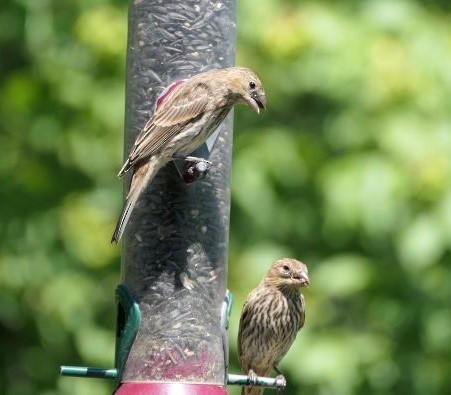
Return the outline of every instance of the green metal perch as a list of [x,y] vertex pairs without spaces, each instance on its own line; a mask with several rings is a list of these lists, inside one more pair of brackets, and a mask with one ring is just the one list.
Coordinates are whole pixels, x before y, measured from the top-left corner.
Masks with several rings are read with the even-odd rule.
[[[109,369],[88,367],[70,366],[60,366],[60,375],[65,376],[78,377],[95,378],[116,379],[118,374],[117,369]],[[251,384],[254,387],[264,387],[278,389],[284,389],[286,384],[284,380],[279,377],[274,378],[266,377],[257,377],[256,382]],[[227,385],[251,386],[247,375],[231,374],[227,374]]]

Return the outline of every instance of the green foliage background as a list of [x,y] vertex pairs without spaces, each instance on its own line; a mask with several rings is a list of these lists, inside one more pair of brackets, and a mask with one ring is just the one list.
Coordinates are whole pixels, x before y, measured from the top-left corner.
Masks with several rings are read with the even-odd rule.
[[[237,372],[235,343],[240,309],[248,291],[256,285],[274,258],[293,255],[309,264],[312,286],[305,292],[308,310],[306,326],[281,366],[290,384],[284,394],[449,394],[451,390],[451,107],[451,5],[446,0],[371,0],[353,1],[239,0],[237,64],[253,67],[263,79],[268,94],[269,110],[257,118],[245,108],[236,110],[233,172],[229,283],[236,297],[231,326],[233,372]],[[59,363],[112,367],[114,342],[113,291],[119,280],[119,250],[108,243],[121,202],[121,184],[114,176],[121,164],[127,2],[115,0],[3,0],[0,6],[0,304],[0,393],[7,395],[106,395],[112,391],[108,381],[58,378]]]

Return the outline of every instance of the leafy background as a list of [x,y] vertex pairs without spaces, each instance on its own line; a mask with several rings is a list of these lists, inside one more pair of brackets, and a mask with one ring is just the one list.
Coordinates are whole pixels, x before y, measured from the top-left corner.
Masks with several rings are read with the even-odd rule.
[[[240,308],[249,289],[255,286],[273,259],[283,256],[299,257],[309,265],[312,286],[305,292],[308,308],[307,324],[281,366],[290,384],[284,394],[448,394],[451,390],[451,103],[451,7],[448,1],[421,0],[265,1],[242,0],[238,2],[238,32],[237,63],[255,68],[266,86],[270,109],[257,119],[248,109],[237,109],[235,123],[229,285],[237,296],[231,324],[231,359],[236,362],[235,340]],[[105,381],[58,378],[57,368],[60,363],[111,367],[114,344],[113,291],[119,279],[119,250],[107,244],[120,206],[121,185],[113,176],[121,163],[127,2],[115,0],[3,0],[0,6],[0,219],[0,393],[7,395],[109,395],[112,386]]]

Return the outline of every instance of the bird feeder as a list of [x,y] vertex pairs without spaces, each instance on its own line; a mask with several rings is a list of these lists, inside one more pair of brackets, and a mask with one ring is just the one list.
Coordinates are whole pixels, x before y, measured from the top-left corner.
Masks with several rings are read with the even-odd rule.
[[[203,169],[177,167],[170,163],[162,169],[139,199],[125,233],[122,246],[122,279],[116,293],[118,312],[115,369],[107,369],[65,366],[61,368],[61,375],[116,379],[115,395],[176,394],[226,394],[226,383],[248,385],[248,377],[243,375],[227,375],[228,359],[227,321],[231,305],[231,295],[226,290],[230,195],[230,170],[232,139],[232,113],[227,118],[195,156],[208,158],[213,164],[206,178],[198,177]],[[233,66],[235,54],[235,0],[211,1],[142,0],[130,1],[127,64],[125,137],[125,155],[153,111],[157,98],[164,88],[172,82],[207,70]],[[279,388],[283,386],[277,379],[259,378],[252,385]],[[193,181],[192,177],[200,179],[188,185],[183,179]]]

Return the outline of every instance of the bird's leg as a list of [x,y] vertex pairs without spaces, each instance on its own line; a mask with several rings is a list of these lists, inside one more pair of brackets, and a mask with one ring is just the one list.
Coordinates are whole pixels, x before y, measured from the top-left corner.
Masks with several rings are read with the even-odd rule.
[[282,391],[286,386],[286,379],[276,365],[273,368],[276,372],[279,375],[275,377],[276,383],[276,387],[278,388],[278,392]]
[[207,160],[206,159],[192,156],[185,156],[187,157],[179,158],[177,159],[182,159],[188,162],[199,163],[199,162],[212,164],[212,162]]
[[174,159],[178,159],[183,160],[187,162],[185,165],[179,172],[183,181],[187,184],[192,183],[204,177],[212,166],[212,162],[205,159],[192,156],[180,157],[174,156],[173,160]]
[[171,159],[176,160],[183,160],[190,163],[206,163],[210,165],[211,168],[212,162],[207,160],[203,158],[192,156],[180,156],[176,155]]
[[248,376],[248,385],[252,387],[253,386],[257,384],[258,379],[258,375],[251,369],[249,369]]

